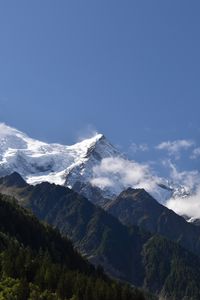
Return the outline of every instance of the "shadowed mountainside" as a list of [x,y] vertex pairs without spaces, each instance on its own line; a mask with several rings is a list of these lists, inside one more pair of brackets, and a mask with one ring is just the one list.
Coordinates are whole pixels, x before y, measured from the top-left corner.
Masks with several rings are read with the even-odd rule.
[[[160,236],[148,233],[136,226],[127,227],[123,225],[116,219],[102,209],[95,206],[90,202],[70,189],[53,184],[43,183],[35,186],[31,186],[25,183],[23,185],[19,174],[15,173],[0,179],[0,191],[15,196],[20,204],[32,210],[35,215],[39,218],[58,228],[64,234],[71,238],[76,247],[89,258],[91,262],[102,265],[105,269],[107,273],[115,277],[145,288],[156,294],[161,296],[165,299],[183,299],[184,295],[191,299],[199,299],[200,295],[200,289],[199,285],[200,275],[200,266],[199,259],[194,255],[181,247],[177,244]],[[17,185],[19,180],[20,186]]]

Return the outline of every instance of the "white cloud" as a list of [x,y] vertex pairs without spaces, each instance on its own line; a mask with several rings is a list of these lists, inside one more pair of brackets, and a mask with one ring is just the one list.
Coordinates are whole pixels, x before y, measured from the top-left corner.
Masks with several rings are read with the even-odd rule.
[[[173,210],[178,214],[182,215],[186,215],[190,217],[199,217],[200,219],[200,174],[197,170],[187,171],[183,171],[179,172],[174,164],[173,164],[169,161],[168,160],[168,164],[171,169],[170,176],[171,180],[177,185],[179,186],[179,190],[177,194],[176,192],[173,197],[167,201],[165,205],[169,208]],[[180,196],[179,192],[183,192],[186,193],[181,196]]]
[[200,186],[199,186],[196,191],[193,195],[187,197],[171,198],[171,199],[167,201],[166,206],[171,209],[175,211],[178,214],[182,215],[186,215],[189,217],[191,217],[200,218]]
[[83,128],[78,132],[77,141],[78,142],[80,142],[86,139],[92,138],[93,137],[97,135],[98,133],[98,132],[95,127],[91,124],[89,124]]
[[200,183],[200,175],[199,171],[195,170],[185,171],[187,170],[181,171],[179,171],[176,166],[176,165],[171,162],[170,160],[167,160],[163,163],[170,168],[170,172],[169,177],[172,182],[177,186],[183,186],[189,191],[193,191],[197,189],[197,187]]
[[148,145],[144,143],[145,144],[140,144],[132,143],[129,148],[131,152],[136,153],[136,152],[140,152],[141,150],[141,152],[145,152],[149,150]]
[[200,174],[197,170],[185,171],[178,171],[176,166],[170,160],[166,160],[162,162],[164,163],[163,164],[170,169],[170,172],[169,177],[172,182],[177,185],[181,185],[185,187],[190,191],[195,189],[200,182]]
[[129,187],[140,188],[145,188],[147,191],[152,192],[156,189],[157,185],[157,178],[155,177],[150,169],[149,165],[145,164],[140,164],[133,161],[129,161],[123,158],[119,157],[109,157],[102,160],[101,163],[93,168],[93,178],[91,181],[92,184],[99,187],[108,188],[112,187],[113,191],[117,194],[122,190]]
[[192,153],[190,157],[192,159],[198,159],[196,158],[200,157],[200,147],[196,148],[192,151]]
[[100,189],[104,189],[112,186],[113,184],[112,180],[108,179],[110,178],[104,177],[98,177],[93,179],[92,178],[92,183],[94,186],[98,186]]
[[163,142],[156,146],[156,149],[160,150],[164,150],[168,152],[170,156],[175,156],[176,159],[179,159],[180,157],[180,153],[182,150],[186,150],[193,146],[194,144],[194,142],[190,140],[177,140],[173,141],[167,141]]

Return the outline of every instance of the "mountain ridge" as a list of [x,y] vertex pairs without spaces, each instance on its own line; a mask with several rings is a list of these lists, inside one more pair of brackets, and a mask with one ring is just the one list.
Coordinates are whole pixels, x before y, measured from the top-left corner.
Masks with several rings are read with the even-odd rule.
[[74,299],[81,300],[85,299],[98,300],[102,299],[109,300],[112,294],[112,299],[135,300],[141,300],[150,299],[143,292],[122,283],[118,283],[107,277],[101,268],[96,269],[74,249],[71,242],[66,237],[62,237],[59,232],[48,225],[40,222],[31,213],[19,206],[13,198],[0,194],[0,266],[1,270],[0,275],[0,298],[7,300],[11,299],[24,300],[34,300],[38,299],[47,300],[59,300]]
[[[121,155],[107,140],[103,134],[96,133],[93,137],[89,138],[70,146],[67,146],[53,143],[49,144],[30,138],[25,134],[15,129],[5,125],[4,124],[0,131],[0,173],[2,176],[7,175],[15,171],[21,174],[28,183],[35,184],[44,181],[54,182],[58,184],[65,185],[67,179],[67,185],[71,186],[75,183],[73,177],[78,176],[78,171],[83,177],[83,173],[86,173],[86,178],[88,175],[87,168],[83,169],[83,165],[90,159],[89,164],[97,164],[102,158],[110,156]],[[90,166],[91,171],[92,166]]]
[[150,232],[162,235],[169,239],[177,242],[194,253],[199,255],[200,247],[200,227],[196,226],[192,223],[188,223],[184,218],[178,215],[172,210],[169,209],[158,202],[149,194],[143,189],[135,189],[129,188],[121,193],[118,197],[110,202],[105,206],[106,211],[107,211],[116,217],[124,224],[128,226],[136,225]]
[[[166,179],[154,175],[148,166],[129,160],[115,147],[109,142],[103,134],[97,133],[92,137],[81,141],[73,145],[68,146],[55,143],[50,144],[33,139],[16,129],[0,123],[0,176],[4,176],[12,173],[15,171],[21,174],[24,179],[30,184],[37,184],[45,181],[65,186],[72,188],[96,204],[104,207],[105,204],[116,197],[121,192],[129,186],[133,188],[140,187],[145,187],[159,202],[163,203],[172,196],[186,196],[184,187],[170,184]],[[130,182],[132,175],[135,179]],[[125,173],[128,168],[129,173]],[[113,171],[110,171],[111,167]]]
[[[92,263],[100,264],[104,267],[106,272],[112,276],[144,288],[158,295],[163,299],[171,299],[178,300],[187,295],[191,299],[199,300],[200,290],[194,288],[197,284],[196,280],[200,277],[200,263],[198,257],[176,243],[169,240],[161,236],[152,234],[136,226],[128,227],[122,224],[114,217],[109,214],[99,207],[97,207],[85,198],[77,194],[71,189],[46,182],[33,186],[28,185],[25,187],[17,188],[15,181],[13,188],[10,186],[9,175],[5,179],[0,179],[0,183],[7,182],[7,185],[0,185],[0,192],[6,193],[16,197],[19,204],[29,209],[39,218],[58,228],[62,234],[67,235],[72,240],[76,247],[80,251],[89,258]],[[187,281],[185,278],[185,271],[187,275]],[[163,256],[163,253],[168,254]]]

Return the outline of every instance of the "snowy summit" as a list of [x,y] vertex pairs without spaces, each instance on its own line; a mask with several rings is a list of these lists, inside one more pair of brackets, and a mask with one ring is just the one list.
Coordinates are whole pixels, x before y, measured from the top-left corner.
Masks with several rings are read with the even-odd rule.
[[4,124],[0,124],[0,175],[6,175],[15,171],[21,174],[28,183],[34,184],[46,181],[57,184],[64,185],[67,179],[68,186],[72,186],[77,180],[86,181],[91,175],[91,171],[92,167],[105,157],[109,157],[119,155],[118,151],[110,144],[102,134],[97,133],[92,138],[86,139],[80,142],[70,146],[68,146],[57,144],[49,144],[30,138],[25,134],[15,129]]
[[84,140],[73,145],[63,145],[54,143],[50,144],[33,139],[16,129],[1,123],[0,126],[0,176],[4,176],[16,172],[20,174],[28,183],[34,185],[46,181],[48,182],[67,186],[71,188],[77,186],[84,191],[85,196],[92,201],[94,196],[93,187],[98,189],[103,197],[111,198],[117,195],[123,190],[129,187],[138,188],[144,188],[153,196],[158,200],[163,203],[172,196],[173,190],[166,188],[168,180],[154,176],[147,165],[140,164],[134,161],[130,161],[126,158],[107,140],[103,134],[96,133],[93,137]]

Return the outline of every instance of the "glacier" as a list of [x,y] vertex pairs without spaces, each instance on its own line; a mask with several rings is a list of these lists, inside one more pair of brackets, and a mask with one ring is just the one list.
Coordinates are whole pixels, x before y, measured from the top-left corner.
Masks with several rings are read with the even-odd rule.
[[[63,145],[55,143],[47,143],[31,138],[23,132],[2,123],[0,123],[0,176],[4,176],[16,171],[30,184],[34,185],[46,181],[60,185],[64,185],[72,188],[76,185],[83,185],[84,195],[92,201],[93,194],[90,189],[97,188],[103,197],[108,198],[112,198],[116,196],[123,190],[130,186],[134,188],[145,188],[154,198],[163,203],[172,196],[173,192],[177,191],[176,187],[170,188],[168,180],[157,176],[146,166],[133,161],[129,161],[120,151],[109,142],[103,134],[97,133],[90,138],[84,140],[73,145]],[[105,173],[105,162],[107,164]]]
[[0,124],[0,175],[6,175],[14,171],[20,173],[29,184],[36,184],[45,181],[56,184],[63,185],[66,183],[66,178],[68,178],[68,186],[72,186],[75,182],[81,178],[81,181],[88,181],[91,176],[91,172],[94,165],[95,165],[104,158],[108,157],[119,156],[120,154],[117,149],[109,143],[103,135],[98,133],[91,138],[82,141],[73,145],[68,146],[55,143],[50,144],[36,140],[17,130],[4,124]]

